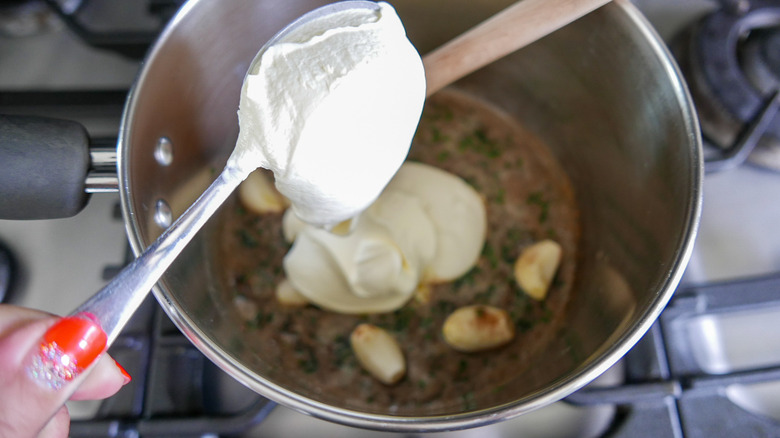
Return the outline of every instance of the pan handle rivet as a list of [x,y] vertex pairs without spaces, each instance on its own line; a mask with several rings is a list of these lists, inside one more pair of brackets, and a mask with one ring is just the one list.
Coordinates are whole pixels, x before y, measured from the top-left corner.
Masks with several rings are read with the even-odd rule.
[[164,229],[168,228],[171,224],[173,219],[172,216],[172,212],[170,207],[166,201],[162,199],[158,199],[155,205],[155,209],[154,220],[157,225]]
[[168,166],[172,163],[173,159],[173,146],[171,140],[168,138],[163,136],[158,139],[154,152],[154,156],[158,164],[162,166]]

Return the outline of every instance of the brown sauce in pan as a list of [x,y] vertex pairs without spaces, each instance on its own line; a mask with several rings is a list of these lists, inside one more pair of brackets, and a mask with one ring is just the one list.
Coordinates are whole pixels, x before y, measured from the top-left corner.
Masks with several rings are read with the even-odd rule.
[[[440,92],[428,100],[408,159],[428,163],[460,176],[480,192],[487,204],[488,236],[479,261],[470,272],[453,282],[430,286],[429,301],[413,299],[395,313],[359,316],[334,314],[312,306],[290,308],[279,305],[275,298],[275,286],[284,279],[282,260],[289,247],[281,234],[281,214],[253,216],[234,201],[223,218],[219,250],[224,269],[221,280],[225,286],[217,302],[232,302],[236,320],[240,320],[253,349],[275,368],[316,393],[323,393],[345,405],[389,412],[401,412],[421,405],[461,403],[462,409],[470,409],[479,391],[496,391],[513,378],[534,365],[534,356],[548,345],[565,320],[565,308],[572,291],[579,227],[572,186],[545,146],[514,120],[482,102],[456,92]],[[507,309],[516,326],[515,339],[506,346],[486,352],[468,354],[456,352],[442,340],[441,329],[444,319],[458,307],[481,303]],[[388,330],[398,340],[407,360],[407,374],[400,383],[390,387],[378,382],[360,367],[347,342],[352,329],[361,322],[370,322]],[[528,298],[513,279],[513,264],[524,247],[548,237],[560,242],[565,254],[547,298],[541,302]]]

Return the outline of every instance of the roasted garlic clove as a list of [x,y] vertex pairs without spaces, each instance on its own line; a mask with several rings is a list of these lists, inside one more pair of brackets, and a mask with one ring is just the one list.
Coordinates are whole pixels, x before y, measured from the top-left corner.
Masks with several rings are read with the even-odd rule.
[[297,291],[287,279],[285,279],[277,285],[276,292],[276,297],[279,303],[285,306],[294,307],[303,307],[309,303],[308,299],[304,295]]
[[238,295],[233,298],[233,302],[240,317],[245,321],[251,321],[255,319],[259,310],[257,304],[253,301],[241,295]]
[[449,315],[445,321],[442,330],[445,341],[454,349],[464,352],[475,352],[499,347],[511,341],[514,337],[514,326],[508,314],[505,310],[485,305],[472,305],[459,308]]
[[406,364],[404,356],[396,340],[386,331],[371,324],[364,323],[357,326],[353,331],[350,337],[351,346],[358,360],[365,370],[384,384],[391,385],[397,383],[404,375],[406,371]]
[[277,191],[271,178],[262,170],[256,170],[249,175],[246,179],[239,187],[239,198],[242,205],[248,210],[256,214],[280,213],[286,209],[289,205],[289,201]]
[[543,240],[528,247],[523,251],[515,263],[514,268],[514,272],[515,278],[520,287],[532,298],[538,300],[543,300],[546,296],[553,279],[558,268],[562,257],[562,246],[553,240]]

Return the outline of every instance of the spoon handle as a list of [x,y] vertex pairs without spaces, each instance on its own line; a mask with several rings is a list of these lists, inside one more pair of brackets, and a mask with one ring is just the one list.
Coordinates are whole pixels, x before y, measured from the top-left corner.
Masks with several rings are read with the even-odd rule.
[[443,87],[472,72],[537,40],[574,21],[610,1],[611,0],[521,0],[505,9],[456,38],[423,57],[427,84],[427,96],[431,95]]
[[244,179],[247,175],[243,172],[227,166],[218,177],[198,199],[140,255],[105,286],[70,314],[73,315],[86,313],[95,317],[108,337],[107,346],[111,344],[154,285],[175,259],[213,214]]

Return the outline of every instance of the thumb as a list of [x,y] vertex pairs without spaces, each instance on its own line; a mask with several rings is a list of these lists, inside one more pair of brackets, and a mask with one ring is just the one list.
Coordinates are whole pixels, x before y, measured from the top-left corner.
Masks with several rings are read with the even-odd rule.
[[[47,436],[68,436],[68,418],[63,421],[61,408],[87,376],[91,366],[106,349],[106,335],[95,320],[86,315],[81,315],[63,318],[38,318],[19,325],[0,340],[0,392],[0,437],[36,437],[45,428]],[[59,411],[57,421],[51,421]]]

